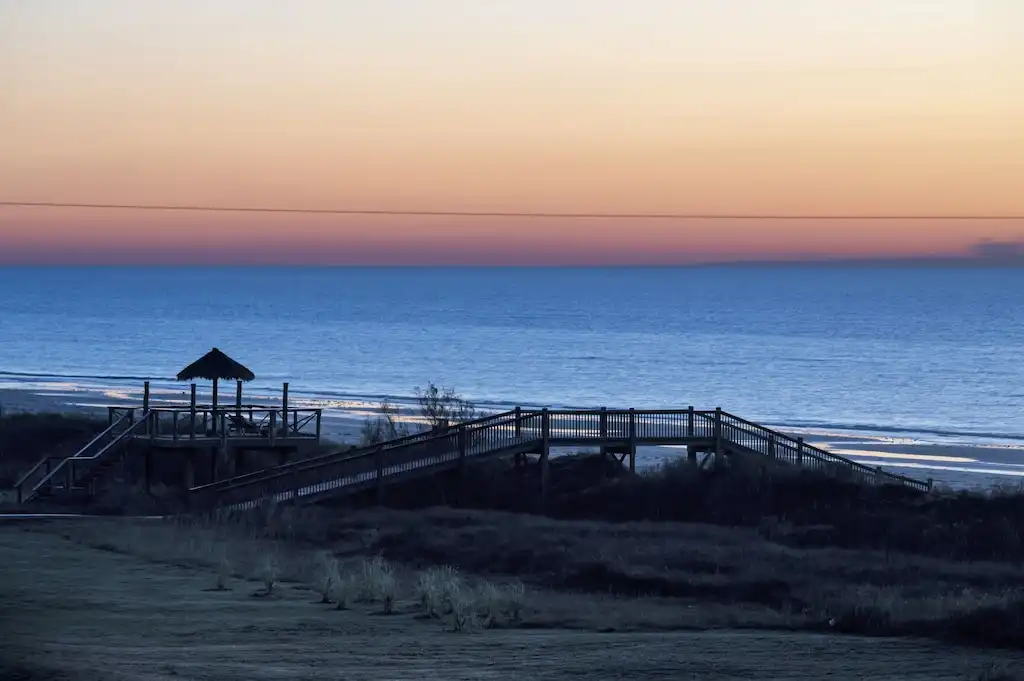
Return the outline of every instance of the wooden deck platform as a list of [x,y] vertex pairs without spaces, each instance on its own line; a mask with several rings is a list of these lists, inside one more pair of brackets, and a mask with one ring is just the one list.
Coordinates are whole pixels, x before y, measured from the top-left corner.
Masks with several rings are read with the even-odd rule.
[[152,447],[176,449],[184,448],[263,449],[293,448],[319,443],[321,439],[322,409],[285,409],[256,405],[231,406],[214,408],[208,405],[151,407],[146,413],[134,408],[108,407],[110,424],[126,416],[131,421],[145,413],[145,424],[131,434],[132,441],[147,441]]

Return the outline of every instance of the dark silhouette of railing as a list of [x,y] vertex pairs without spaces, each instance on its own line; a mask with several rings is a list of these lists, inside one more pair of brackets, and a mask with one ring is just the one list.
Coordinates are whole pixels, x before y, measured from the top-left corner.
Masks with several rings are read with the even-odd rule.
[[350,494],[464,465],[466,461],[507,454],[536,452],[546,456],[551,447],[589,446],[633,448],[648,445],[692,445],[723,454],[754,455],[774,463],[795,465],[870,483],[896,484],[928,492],[932,481],[922,481],[858,463],[785,434],[720,410],[697,410],[693,407],[681,410],[524,410],[519,408],[461,424],[439,432],[426,432],[362,448],[324,455],[198,487],[191,489],[189,498],[197,508],[219,506],[250,509],[265,500],[311,502],[330,497]]

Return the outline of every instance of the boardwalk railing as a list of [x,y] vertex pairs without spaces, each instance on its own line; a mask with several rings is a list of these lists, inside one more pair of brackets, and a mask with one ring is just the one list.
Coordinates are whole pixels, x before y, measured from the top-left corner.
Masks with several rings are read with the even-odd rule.
[[135,420],[134,409],[126,409],[117,413],[112,413],[110,425],[102,432],[78,451],[75,455],[62,459],[54,466],[50,457],[41,461],[15,484],[19,503],[30,501],[48,488],[61,487],[68,491],[81,484],[93,475],[99,467],[104,466],[117,459],[123,452],[125,447],[136,434],[143,431],[146,424],[145,419]]
[[789,463],[870,482],[903,485],[921,490],[930,490],[930,483],[866,466],[718,409],[711,411],[689,408],[685,410],[512,410],[462,424],[441,433],[422,433],[374,446],[325,455],[195,488],[190,496],[197,507],[220,505],[238,508],[253,507],[262,500],[286,501],[293,500],[312,501],[322,497],[348,493],[439,470],[453,468],[470,459],[556,446],[593,446],[677,444],[699,444],[725,452],[753,454],[777,462]]
[[148,413],[146,430],[141,434],[153,439],[180,441],[245,438],[263,438],[271,441],[293,439],[320,439],[322,423],[322,410],[293,408],[285,409],[253,405],[236,405],[212,407],[198,405],[194,407],[152,407]]

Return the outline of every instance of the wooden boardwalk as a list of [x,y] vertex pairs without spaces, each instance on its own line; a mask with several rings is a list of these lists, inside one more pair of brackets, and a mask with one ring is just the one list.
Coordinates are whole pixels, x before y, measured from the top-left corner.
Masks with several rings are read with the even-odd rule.
[[219,507],[238,509],[254,508],[266,501],[308,503],[346,496],[370,489],[381,492],[387,485],[464,466],[467,461],[519,454],[539,455],[542,488],[546,488],[548,461],[552,447],[598,447],[630,457],[631,465],[638,445],[685,445],[692,460],[701,451],[718,457],[753,456],[772,464],[790,464],[870,483],[901,485],[924,491],[931,490],[931,483],[866,466],[721,410],[687,410],[513,410],[462,424],[441,433],[423,433],[365,448],[321,456],[193,488],[189,500],[196,509]]
[[96,482],[122,461],[131,444],[141,444],[146,451],[147,485],[153,451],[176,450],[182,453],[186,479],[195,479],[193,452],[205,450],[216,453],[209,456],[212,463],[243,450],[269,450],[285,453],[320,443],[322,416],[321,409],[290,409],[251,405],[236,405],[215,408],[203,405],[167,406],[140,409],[129,407],[108,407],[108,427],[72,456],[64,458],[44,457],[15,483],[15,490],[20,504],[56,492],[67,494],[78,491],[91,494]]

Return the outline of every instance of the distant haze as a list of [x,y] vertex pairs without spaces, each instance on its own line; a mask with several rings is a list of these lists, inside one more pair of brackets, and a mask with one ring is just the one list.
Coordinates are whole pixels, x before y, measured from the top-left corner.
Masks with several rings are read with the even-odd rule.
[[[879,215],[1022,215],[1024,211],[1024,4],[1019,0],[640,0],[374,0],[370,1],[184,0],[162,3],[127,0],[0,0],[0,200],[462,211]],[[0,207],[0,263],[657,264],[779,259],[969,257],[1016,262],[1024,258],[1022,221],[793,221],[781,220],[661,221],[215,214]]]

